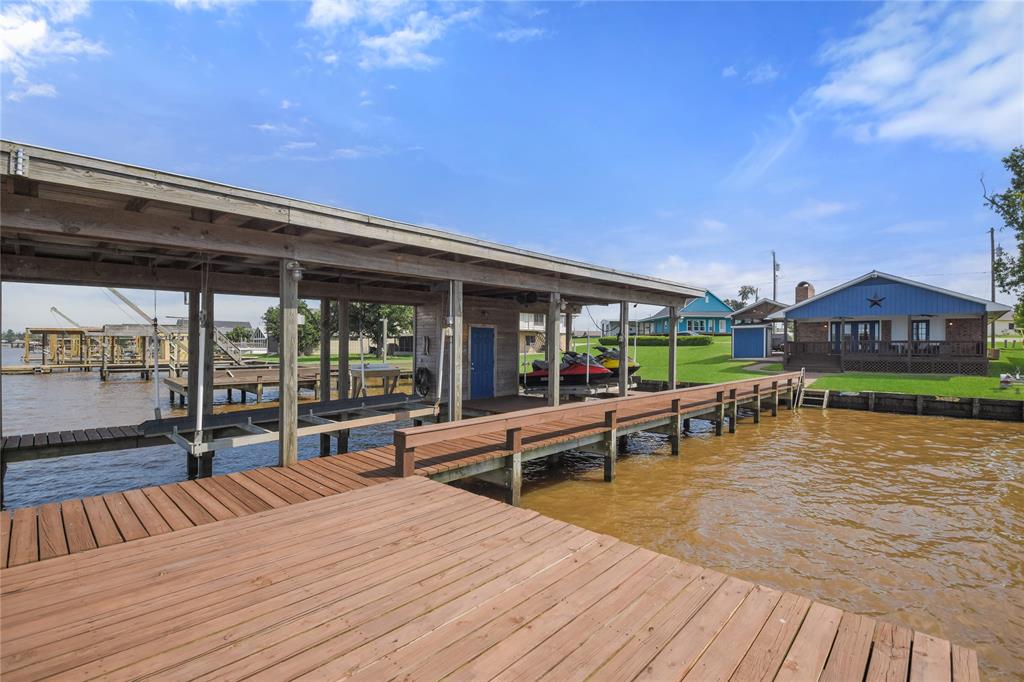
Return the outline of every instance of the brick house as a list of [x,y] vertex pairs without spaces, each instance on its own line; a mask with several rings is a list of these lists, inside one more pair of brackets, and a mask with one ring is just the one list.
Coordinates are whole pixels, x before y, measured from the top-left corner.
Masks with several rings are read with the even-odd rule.
[[865,371],[987,375],[986,331],[988,323],[1009,310],[1008,306],[876,271],[816,295],[810,283],[802,282],[796,288],[796,304],[767,316],[771,320],[784,320],[791,329],[791,340],[786,342],[785,363],[787,368],[805,368],[823,371]]

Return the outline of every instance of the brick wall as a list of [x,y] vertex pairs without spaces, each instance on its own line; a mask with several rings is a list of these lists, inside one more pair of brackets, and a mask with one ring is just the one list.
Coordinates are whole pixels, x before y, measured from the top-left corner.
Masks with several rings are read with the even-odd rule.
[[795,329],[795,339],[799,342],[828,342],[828,328],[826,323],[820,322],[796,322]]
[[983,320],[979,318],[957,318],[947,320],[947,324],[945,332],[947,341],[961,342],[971,342],[984,341],[985,337],[985,325]]

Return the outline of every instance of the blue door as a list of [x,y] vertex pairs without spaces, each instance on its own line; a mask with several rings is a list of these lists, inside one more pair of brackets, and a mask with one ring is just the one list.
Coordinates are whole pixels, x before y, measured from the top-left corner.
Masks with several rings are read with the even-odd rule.
[[494,382],[495,362],[494,351],[495,329],[488,327],[470,327],[470,399],[490,398],[494,396]]

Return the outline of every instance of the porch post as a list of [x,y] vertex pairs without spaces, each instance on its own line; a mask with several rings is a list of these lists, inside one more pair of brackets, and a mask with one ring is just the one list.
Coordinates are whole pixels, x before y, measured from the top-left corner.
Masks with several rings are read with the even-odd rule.
[[629,313],[628,302],[622,301],[620,304],[620,315],[619,324],[620,328],[619,361],[618,395],[623,397],[628,394],[629,378],[629,361],[628,357],[629,345]]
[[[201,408],[204,418],[213,414],[214,380],[215,365],[214,361],[215,345],[215,317],[214,294],[207,277],[203,278],[206,283],[202,295],[202,315],[204,322],[204,349],[203,356],[200,360],[203,364],[203,386]],[[214,452],[208,452],[200,455],[197,463],[198,467],[197,477],[212,477]]]
[[668,351],[668,378],[669,390],[674,390],[677,386],[677,351],[678,329],[678,308],[674,305],[670,305],[669,322]]
[[279,280],[280,293],[279,338],[279,466],[293,466],[297,461],[297,372],[298,368],[297,329],[298,307],[298,281],[301,277],[301,270],[298,262],[282,259],[280,263]]
[[[200,351],[200,290],[188,290],[188,314],[187,399],[187,415],[192,418],[196,418],[202,407],[198,402],[199,390],[199,367],[201,360]],[[198,471],[198,460],[191,453],[186,453],[187,476],[189,480],[196,478]],[[106,337],[101,339],[100,348],[104,367],[106,363]]]
[[572,317],[573,317],[571,306],[568,302],[566,302],[565,323],[565,351],[573,351],[574,349],[572,341],[573,323]]
[[912,370],[913,342],[912,315],[907,315],[907,330],[906,334],[907,340],[907,349],[906,353],[907,357],[907,370],[908,374]]
[[559,372],[561,359],[560,342],[561,295],[552,291],[549,295],[549,304],[546,319],[545,341],[546,345],[546,360],[548,367],[547,406],[557,406],[560,402],[560,376]]

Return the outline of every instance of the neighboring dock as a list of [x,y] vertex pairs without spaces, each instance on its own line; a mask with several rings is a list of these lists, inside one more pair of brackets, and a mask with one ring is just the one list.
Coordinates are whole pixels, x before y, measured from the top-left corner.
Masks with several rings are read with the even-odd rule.
[[148,538],[7,569],[2,572],[4,679],[27,680],[53,675],[126,679],[149,675],[172,678],[261,676],[267,678],[450,679],[810,679],[978,680],[975,652],[944,640],[721,574],[515,507],[414,476],[237,516],[250,488],[214,486],[203,492],[222,503],[221,519]]

